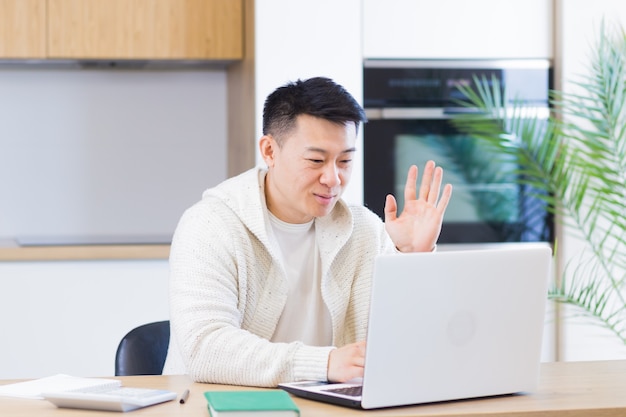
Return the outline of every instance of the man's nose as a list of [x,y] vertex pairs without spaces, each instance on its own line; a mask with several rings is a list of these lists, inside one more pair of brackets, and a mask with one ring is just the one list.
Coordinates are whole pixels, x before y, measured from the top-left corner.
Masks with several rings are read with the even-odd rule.
[[328,164],[324,169],[321,180],[321,183],[326,185],[329,187],[333,187],[341,184],[341,180],[338,167],[334,164]]

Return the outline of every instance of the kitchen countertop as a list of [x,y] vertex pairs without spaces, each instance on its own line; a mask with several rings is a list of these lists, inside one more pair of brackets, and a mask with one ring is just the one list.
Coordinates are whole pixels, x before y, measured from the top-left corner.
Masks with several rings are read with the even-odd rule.
[[0,241],[0,261],[57,261],[80,260],[146,259],[167,259],[169,256],[170,244],[127,244],[87,245],[56,245],[34,246],[20,246],[13,241]]

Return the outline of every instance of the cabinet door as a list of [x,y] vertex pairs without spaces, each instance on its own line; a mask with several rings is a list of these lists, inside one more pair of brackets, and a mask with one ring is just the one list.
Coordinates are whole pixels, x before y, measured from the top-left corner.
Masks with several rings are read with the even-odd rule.
[[48,54],[49,58],[122,59],[240,59],[242,55],[242,25],[243,13],[241,0],[48,0]]
[[16,59],[33,58],[37,59],[46,57],[46,38],[45,25],[46,0],[0,0],[0,58]]
[[552,58],[553,0],[396,0],[363,0],[363,16],[364,28],[363,51],[365,58],[400,59],[514,58]]

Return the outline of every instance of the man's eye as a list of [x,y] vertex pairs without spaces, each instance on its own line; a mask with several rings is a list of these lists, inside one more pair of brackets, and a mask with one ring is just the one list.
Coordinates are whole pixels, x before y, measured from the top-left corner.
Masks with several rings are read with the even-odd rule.
[[319,159],[308,159],[312,162],[317,164],[322,163],[323,163],[323,160]]

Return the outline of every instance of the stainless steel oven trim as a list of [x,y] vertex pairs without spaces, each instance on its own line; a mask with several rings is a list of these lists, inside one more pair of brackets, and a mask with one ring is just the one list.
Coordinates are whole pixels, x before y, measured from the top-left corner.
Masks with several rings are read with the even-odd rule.
[[393,119],[445,119],[450,117],[445,115],[443,108],[365,108],[366,117],[370,120]]
[[416,68],[416,69],[429,68],[475,69],[473,68],[486,69],[507,69],[511,68],[520,69],[548,69],[552,66],[550,59],[503,59],[499,60],[485,59],[432,59],[366,59],[364,62],[364,67],[369,68]]
[[[463,108],[366,108],[365,112],[368,120],[385,120],[389,119],[406,120],[412,119],[419,120],[428,120],[449,119],[458,114],[471,112],[471,109]],[[516,110],[522,112],[522,116],[527,115],[544,119],[548,119],[551,110],[547,107],[520,107]],[[506,108],[508,118],[513,116],[514,108]]]

